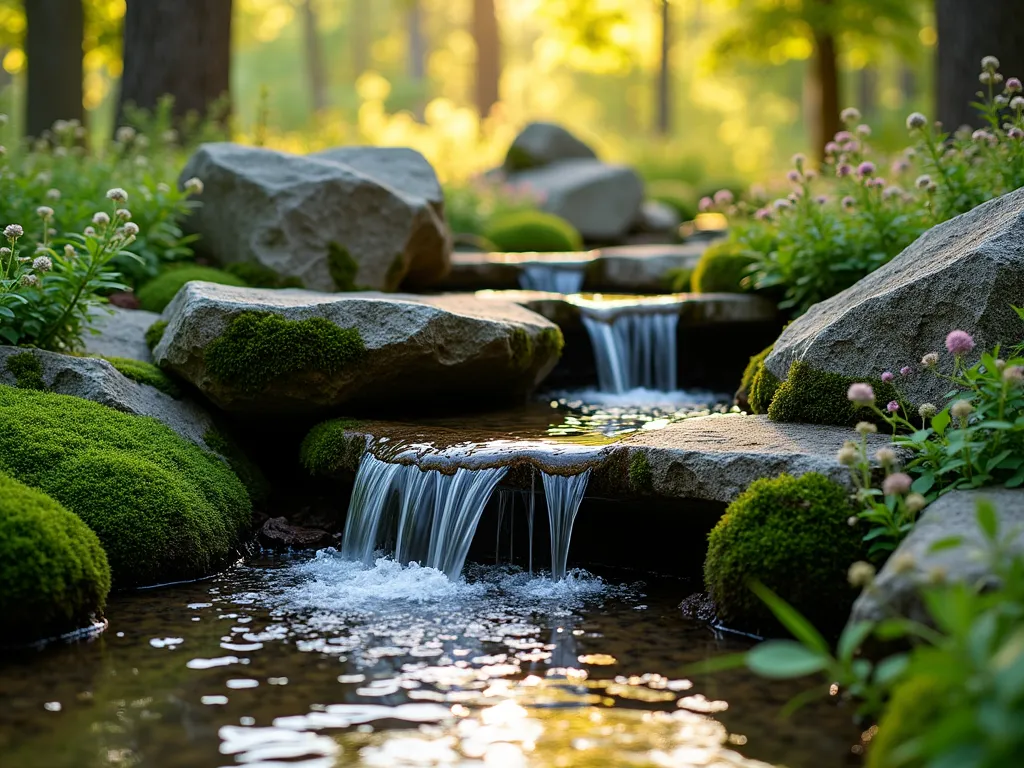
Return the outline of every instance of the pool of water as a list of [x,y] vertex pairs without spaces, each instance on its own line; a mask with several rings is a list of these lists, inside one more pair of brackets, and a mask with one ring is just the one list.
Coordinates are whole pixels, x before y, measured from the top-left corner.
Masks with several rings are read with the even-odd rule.
[[345,562],[329,549],[315,555],[253,558],[208,581],[113,596],[108,607],[109,629],[95,640],[10,655],[0,663],[0,763],[21,768],[120,766],[187,768],[245,765],[265,768],[353,766],[788,766],[792,768],[837,768],[859,764],[859,735],[848,709],[826,700],[784,720],[778,713],[787,700],[808,686],[762,681],[740,672],[693,678],[686,671],[695,662],[746,648],[742,639],[719,636],[682,618],[677,604],[694,586],[682,580],[656,579],[641,583],[622,576],[600,578],[580,571],[558,584],[507,565],[471,565],[464,580],[452,583],[437,571],[380,560],[372,566]]

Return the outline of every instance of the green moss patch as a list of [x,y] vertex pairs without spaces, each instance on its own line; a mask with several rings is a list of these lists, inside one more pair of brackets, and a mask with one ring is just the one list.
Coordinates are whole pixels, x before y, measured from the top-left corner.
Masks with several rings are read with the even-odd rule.
[[42,363],[33,352],[24,352],[9,356],[6,361],[7,370],[15,377],[16,387],[24,389],[45,390],[46,386],[42,376]]
[[284,276],[272,269],[261,264],[252,262],[237,262],[226,266],[223,270],[243,281],[249,287],[273,289],[296,288],[305,288],[303,282],[300,278],[292,276]]
[[224,462],[183,438],[155,419],[129,415],[80,398],[0,386],[0,470],[46,493],[77,515],[98,535],[109,560],[116,586],[123,587],[202,577],[224,564],[236,551],[240,536],[250,523],[251,503],[243,485]]
[[847,620],[856,591],[848,585],[846,576],[849,565],[865,555],[861,532],[846,522],[853,513],[847,489],[818,474],[809,474],[796,478],[784,474],[778,478],[757,480],[727,508],[726,512],[710,534],[704,571],[706,587],[716,604],[720,618],[731,627],[753,631],[775,630],[776,624],[769,610],[749,588],[751,580],[760,581],[794,606],[825,632],[837,632]]
[[0,472],[0,614],[4,620],[4,642],[22,643],[55,636],[86,626],[102,612],[111,583],[111,573],[106,556],[95,533],[81,520],[47,495]]
[[350,292],[360,290],[355,282],[359,266],[346,247],[332,241],[328,245],[328,253],[327,260],[329,272],[337,290],[341,292]]
[[752,379],[748,397],[751,412],[755,414],[767,414],[777,391],[782,382],[763,364],[756,369]]
[[767,412],[773,421],[841,426],[852,426],[861,421],[879,421],[878,417],[868,409],[856,406],[846,397],[852,383],[863,382],[872,384],[878,405],[884,408],[888,402],[900,399],[896,388],[877,379],[848,377],[840,374],[817,371],[805,362],[796,361],[791,366],[786,380],[778,386]]
[[158,320],[151,325],[145,332],[145,341],[151,353],[161,341],[168,325],[168,322],[164,320]]
[[[765,392],[758,392],[757,403],[757,408],[755,408],[752,393],[755,378],[763,371],[765,358],[772,352],[774,344],[759,353],[751,357],[742,375],[740,385],[736,395],[736,403],[756,414],[766,413],[774,393],[774,388],[765,403],[763,399]],[[770,383],[769,380],[762,380],[761,384]]]
[[346,430],[357,428],[361,422],[344,419],[334,419],[315,426],[307,435],[302,444],[300,451],[300,463],[313,475],[330,475],[341,470],[355,471],[366,448],[365,439],[362,435],[346,436]]
[[653,488],[653,473],[647,455],[643,451],[637,450],[630,453],[629,466],[629,486],[632,491],[640,493],[649,493]]
[[583,248],[582,237],[572,224],[557,216],[539,211],[527,210],[497,216],[490,222],[483,236],[495,245],[499,251],[514,252],[557,252],[578,251]]
[[271,313],[243,312],[232,319],[223,334],[212,342],[206,350],[206,363],[210,375],[218,381],[248,393],[259,393],[273,381],[287,375],[319,373],[329,376],[359,362],[365,354],[365,345],[357,328],[341,328],[324,318],[317,317],[304,320],[290,320]]
[[103,357],[124,376],[138,383],[151,386],[176,399],[182,397],[182,391],[176,382],[162,370],[153,364],[129,358],[117,357]]
[[142,309],[154,312],[162,312],[183,286],[192,281],[200,281],[239,287],[247,287],[247,283],[237,276],[221,270],[202,266],[191,265],[169,269],[148,282],[136,292]]
[[691,289],[697,293],[732,293],[744,291],[743,282],[754,259],[754,255],[746,251],[738,244],[726,241],[711,245],[702,255],[693,271],[691,278]]

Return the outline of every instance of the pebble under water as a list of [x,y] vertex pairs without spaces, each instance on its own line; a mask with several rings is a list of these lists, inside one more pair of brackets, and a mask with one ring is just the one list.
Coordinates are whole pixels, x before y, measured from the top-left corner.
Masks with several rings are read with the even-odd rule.
[[468,565],[464,579],[453,582],[436,570],[381,559],[370,565],[345,561],[327,549],[313,556],[256,558],[207,581],[113,596],[108,607],[109,630],[91,641],[10,655],[0,663],[0,763],[21,768],[116,766],[191,768],[244,765],[271,768],[351,766],[788,766],[792,768],[838,768],[860,764],[860,737],[849,709],[825,700],[783,720],[779,710],[807,685],[762,681],[742,671],[688,679],[685,670],[695,662],[748,647],[742,639],[716,637],[709,629],[683,619],[677,604],[694,586],[683,581],[603,579],[577,570],[558,583],[509,566]]

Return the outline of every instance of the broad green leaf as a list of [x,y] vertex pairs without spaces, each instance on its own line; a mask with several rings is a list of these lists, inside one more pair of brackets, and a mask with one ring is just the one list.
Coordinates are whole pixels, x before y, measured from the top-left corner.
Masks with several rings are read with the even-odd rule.
[[962,546],[963,542],[963,537],[959,536],[951,536],[935,541],[929,548],[929,553],[935,553]]
[[782,625],[791,632],[795,638],[808,647],[822,654],[827,654],[831,651],[829,645],[822,636],[809,621],[796,610],[771,590],[759,582],[755,581],[750,584],[750,588],[769,608]]
[[837,657],[842,661],[849,661],[861,647],[864,641],[873,631],[875,627],[874,623],[864,621],[849,625],[844,630],[837,644]]
[[981,529],[987,538],[991,541],[995,541],[998,535],[999,522],[994,506],[990,501],[983,499],[977,503],[976,519]]
[[792,640],[769,640],[756,646],[748,652],[746,662],[749,669],[762,677],[773,679],[788,679],[802,677],[822,671],[827,668],[829,661],[828,657],[806,647],[800,643]]

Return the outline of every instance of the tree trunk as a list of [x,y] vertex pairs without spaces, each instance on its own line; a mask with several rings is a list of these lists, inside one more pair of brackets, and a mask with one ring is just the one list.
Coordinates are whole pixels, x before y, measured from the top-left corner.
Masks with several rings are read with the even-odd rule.
[[500,98],[501,60],[501,40],[494,0],[473,0],[472,34],[476,45],[477,56],[475,78],[475,99],[480,118],[486,118]]
[[58,120],[83,119],[83,52],[84,16],[82,0],[25,0],[25,11],[27,24],[26,53],[28,60],[26,130],[28,135],[36,137]]
[[981,58],[992,54],[1000,60],[1002,73],[1006,76],[1024,77],[1024,26],[1021,22],[1021,0],[936,0],[936,10],[939,45],[937,61],[937,92],[938,117],[947,131],[954,131],[962,125],[978,126],[979,120],[973,108],[969,104],[981,88],[978,77],[981,71]]
[[416,103],[413,111],[417,118],[422,121],[424,116],[425,89],[424,85],[426,66],[426,47],[422,27],[422,12],[419,0],[409,0],[409,5],[407,13],[408,55],[407,67],[409,79],[416,85]]
[[125,105],[130,104],[147,109],[155,108],[162,96],[169,95],[174,98],[174,115],[180,118],[191,112],[205,116],[213,103],[229,94],[232,2],[228,0],[127,0],[124,28],[124,66],[119,105],[119,119],[123,118]]
[[661,45],[660,66],[658,82],[658,121],[657,128],[659,135],[664,137],[669,135],[671,131],[671,59],[672,36],[671,21],[671,8],[669,0],[661,0]]
[[352,56],[354,80],[358,79],[370,66],[370,48],[372,40],[372,28],[371,5],[370,0],[351,0],[350,37]]
[[304,41],[312,110],[316,114],[323,112],[327,106],[326,79],[323,58],[318,31],[318,24],[316,11],[313,5],[313,0],[304,0],[302,8]]
[[876,67],[869,64],[860,70],[858,74],[858,98],[855,106],[859,108],[866,119],[872,116],[877,112],[878,71]]
[[814,101],[813,108],[812,139],[814,150],[820,160],[824,158],[824,147],[840,129],[839,108],[839,78],[836,42],[834,36],[828,33],[816,32],[811,95]]

